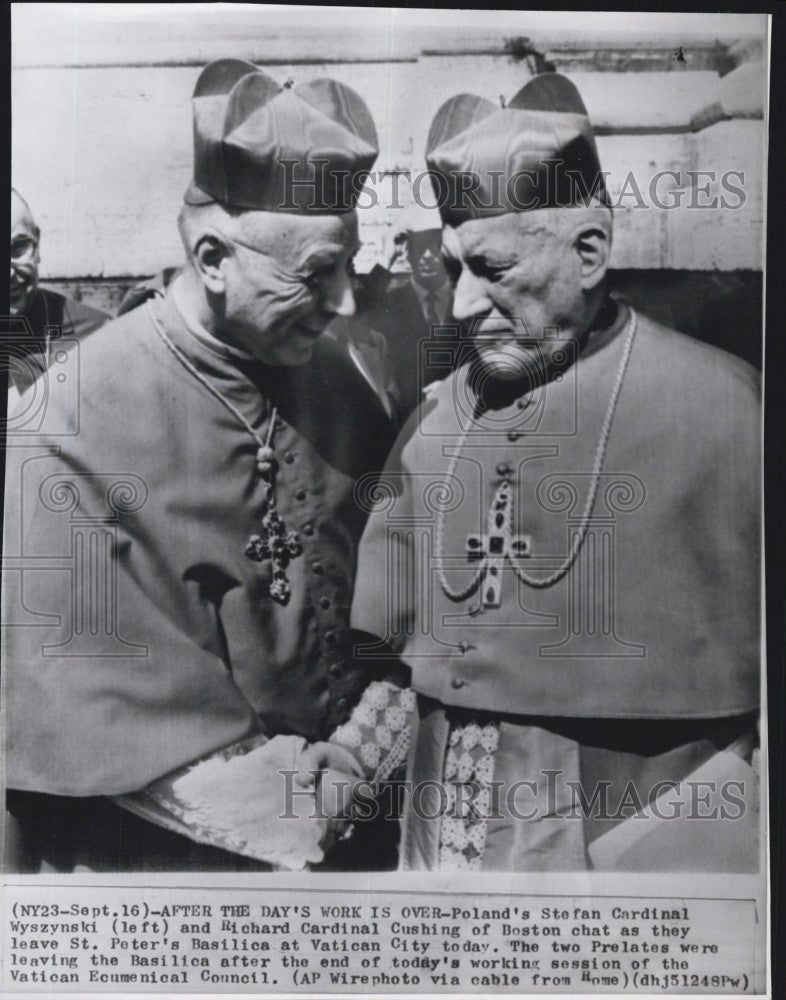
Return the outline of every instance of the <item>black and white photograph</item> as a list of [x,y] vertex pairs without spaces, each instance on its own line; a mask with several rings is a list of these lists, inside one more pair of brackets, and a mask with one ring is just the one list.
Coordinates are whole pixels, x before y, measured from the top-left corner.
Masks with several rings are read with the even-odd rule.
[[770,21],[768,14],[330,7],[257,4],[11,4],[10,288],[1,337],[7,388],[2,566],[2,989],[4,997],[372,995],[771,996],[763,486],[763,401]]

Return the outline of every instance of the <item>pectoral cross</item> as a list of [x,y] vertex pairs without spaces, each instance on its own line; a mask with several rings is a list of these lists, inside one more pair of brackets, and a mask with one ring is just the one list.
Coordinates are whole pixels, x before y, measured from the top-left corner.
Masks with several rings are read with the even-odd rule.
[[484,560],[481,581],[481,608],[501,607],[502,571],[506,557],[512,559],[529,557],[531,548],[531,535],[512,534],[512,484],[507,478],[500,485],[493,499],[489,512],[486,533],[481,535],[471,534],[467,536],[467,558],[472,561]]

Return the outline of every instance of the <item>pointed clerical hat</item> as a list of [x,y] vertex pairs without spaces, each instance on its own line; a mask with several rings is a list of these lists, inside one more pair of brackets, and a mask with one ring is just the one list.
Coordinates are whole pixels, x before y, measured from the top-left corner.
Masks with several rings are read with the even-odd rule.
[[426,158],[443,222],[454,226],[471,219],[533,209],[586,203],[593,198],[606,202],[606,191],[592,128],[581,96],[573,83],[558,73],[547,73],[532,78],[504,108],[476,95],[460,94],[446,101],[436,114],[428,136]]
[[331,213],[353,210],[368,173],[377,156],[377,134],[367,106],[355,91],[335,80],[321,79],[292,88],[280,85],[252,64],[238,59],[223,59],[210,63],[201,73],[193,94],[194,178],[184,197],[187,204],[202,204],[214,201],[241,208],[272,211]]

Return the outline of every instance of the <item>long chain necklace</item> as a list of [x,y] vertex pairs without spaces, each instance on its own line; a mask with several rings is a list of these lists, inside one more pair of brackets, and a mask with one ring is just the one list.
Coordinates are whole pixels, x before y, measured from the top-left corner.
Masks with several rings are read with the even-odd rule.
[[[508,477],[504,478],[492,502],[491,521],[496,516],[505,534],[501,542],[502,554],[508,557],[519,580],[530,587],[542,589],[552,586],[566,575],[574,563],[586,535],[595,501],[613,419],[624,377],[630,359],[636,328],[636,314],[631,307],[627,336],[596,449],[589,492],[578,531],[574,535],[573,542],[566,558],[557,570],[543,578],[534,577],[523,570],[516,557],[517,553],[522,551],[523,543],[512,535],[511,525],[515,522],[513,507],[513,485]],[[490,552],[482,553],[480,565],[467,586],[458,590],[451,587],[446,577],[443,562],[445,510],[438,510],[435,520],[435,549],[438,579],[445,594],[451,600],[462,601],[474,593],[486,574],[492,556]],[[471,430],[471,423],[461,433],[447,471],[447,482],[452,481],[460,456]],[[468,545],[479,545],[480,541],[471,536]]]
[[246,430],[258,446],[256,458],[257,471],[263,481],[267,484],[261,512],[261,527],[259,532],[251,535],[243,552],[250,559],[259,563],[268,559],[272,561],[273,577],[268,589],[271,599],[282,605],[288,604],[291,596],[291,586],[286,574],[286,569],[290,561],[302,554],[303,548],[298,532],[288,530],[276,507],[275,479],[278,467],[273,445],[273,436],[277,418],[277,408],[274,404],[270,410],[266,439],[261,437],[238,408],[219,391],[196,367],[172,340],[156,316],[149,299],[146,306],[155,330],[162,342],[186,370],[204,386],[238,421]]

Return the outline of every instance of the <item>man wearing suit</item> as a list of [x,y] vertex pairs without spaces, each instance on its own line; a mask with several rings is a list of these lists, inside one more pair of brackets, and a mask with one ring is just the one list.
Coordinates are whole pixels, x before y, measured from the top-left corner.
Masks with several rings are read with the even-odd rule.
[[398,388],[401,415],[405,420],[418,406],[424,388],[434,382],[446,378],[452,370],[449,346],[428,346],[427,342],[434,338],[442,339],[438,327],[456,325],[452,315],[452,292],[441,258],[441,230],[427,229],[407,233],[407,253],[412,275],[405,283],[393,286],[369,319],[370,325],[383,333],[387,342],[395,380]]

